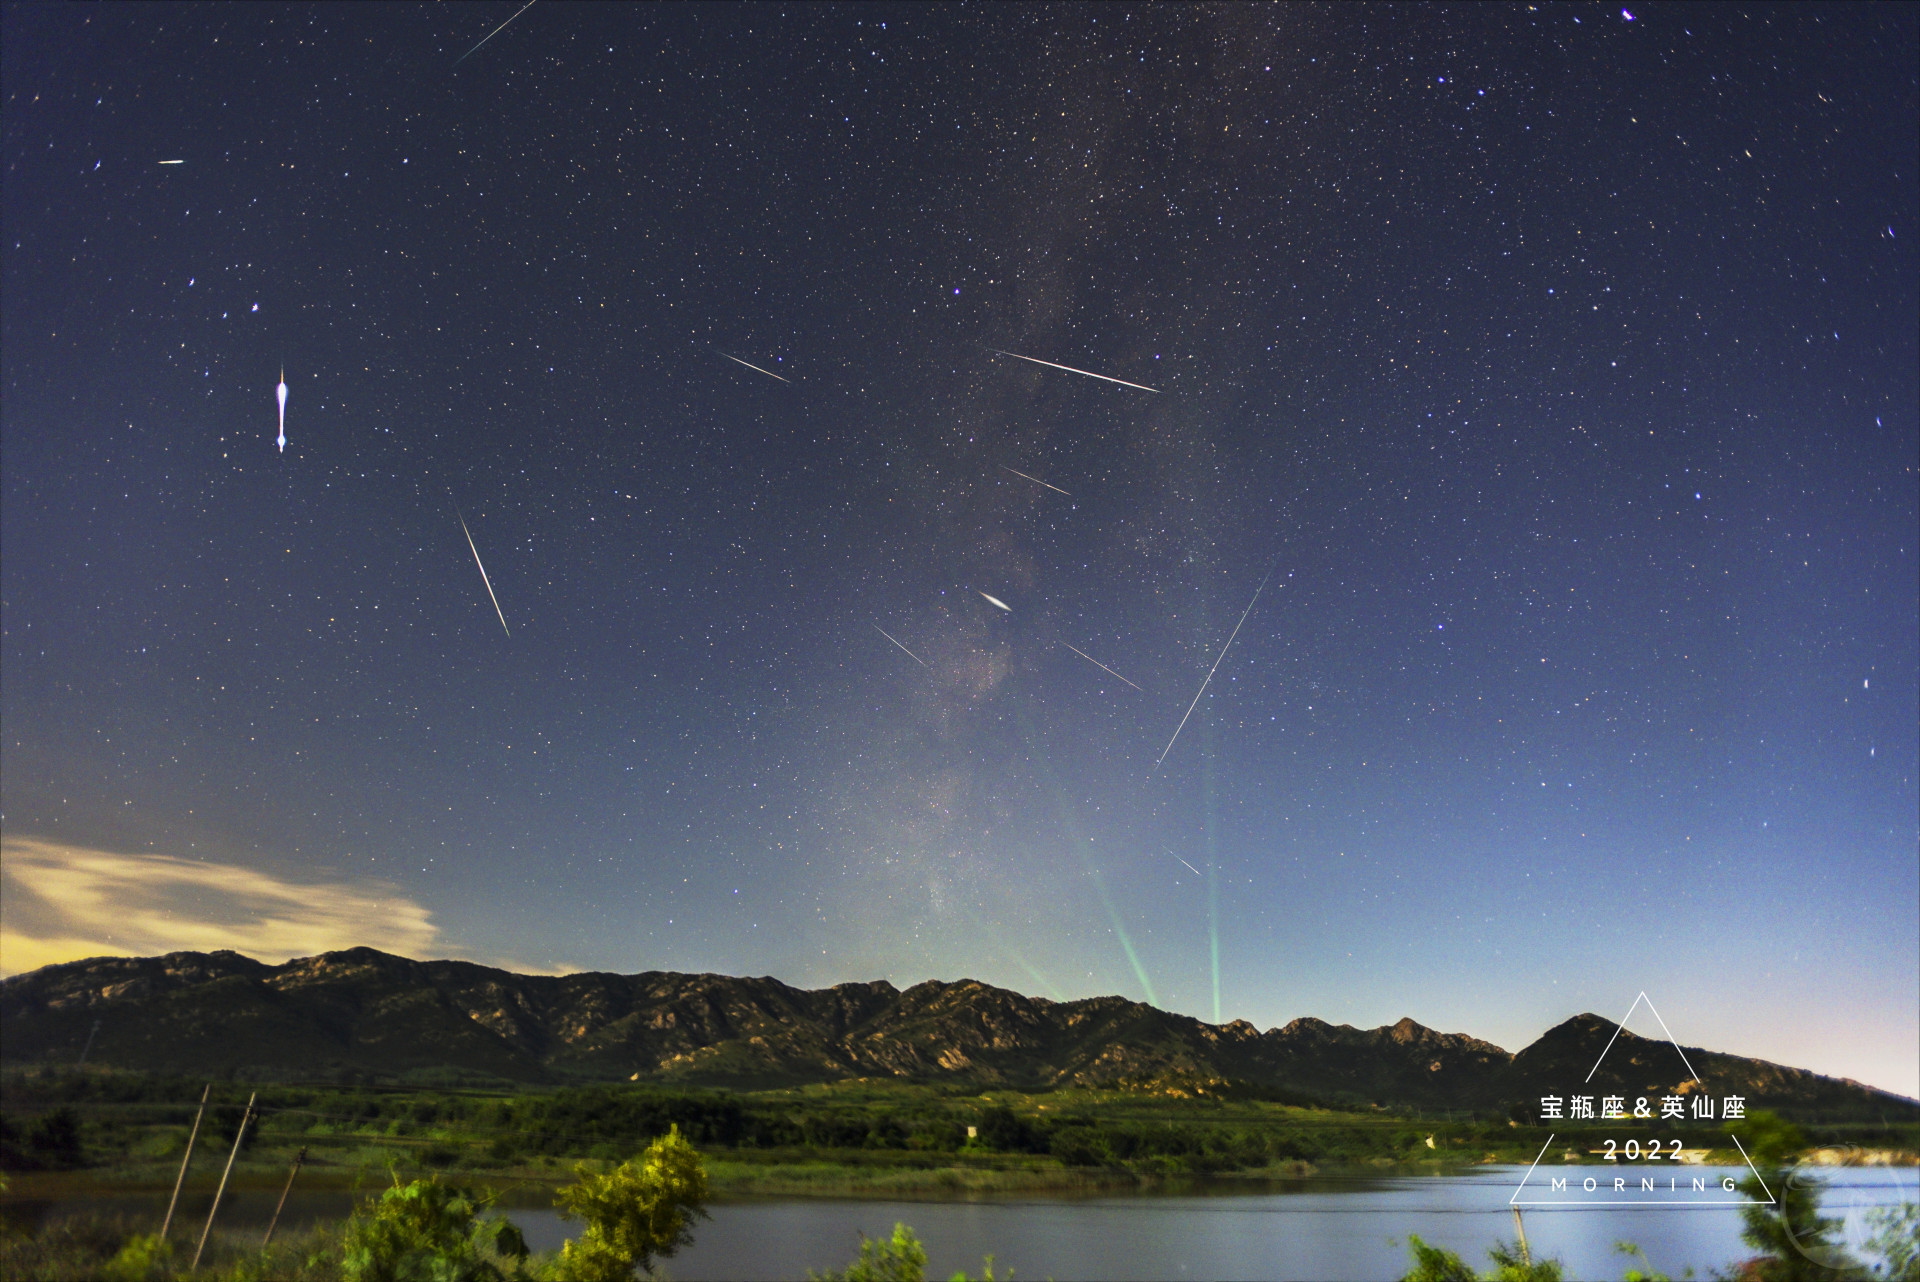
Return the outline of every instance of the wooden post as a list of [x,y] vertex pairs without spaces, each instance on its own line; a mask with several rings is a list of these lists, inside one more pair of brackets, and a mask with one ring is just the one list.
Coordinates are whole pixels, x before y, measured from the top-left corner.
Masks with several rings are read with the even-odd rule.
[[206,1246],[226,1187],[257,1097],[256,1091],[250,1097],[236,1134],[232,1148],[198,1245],[189,1272],[197,1271]]
[[1527,1268],[1531,1269],[1530,1253],[1526,1237],[1520,1208],[1515,1205],[1511,1207],[1516,1226],[1518,1245],[1523,1263]]
[[204,1090],[194,1121],[173,1192],[159,1236],[165,1241],[174,1214],[205,1109],[212,1083],[208,1083]]
[[264,1251],[270,1242],[279,1218],[298,1172],[307,1154],[307,1149],[303,1146],[296,1155],[289,1178],[264,1235],[261,1248]]

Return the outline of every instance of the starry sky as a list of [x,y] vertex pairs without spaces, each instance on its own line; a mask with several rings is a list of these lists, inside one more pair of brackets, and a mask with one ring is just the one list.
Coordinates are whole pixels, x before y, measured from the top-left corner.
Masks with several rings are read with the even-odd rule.
[[1619,1018],[1643,990],[1679,1039],[1920,1093],[1920,692],[1916,10],[1910,7],[605,6],[601,5],[8,7],[4,12],[3,694],[6,970],[97,952],[232,945],[266,958],[359,942],[535,969],[765,973],[799,985],[969,976],[1055,999],[1117,993],[1211,1020],[1417,1021],[1517,1048],[1583,1009]]

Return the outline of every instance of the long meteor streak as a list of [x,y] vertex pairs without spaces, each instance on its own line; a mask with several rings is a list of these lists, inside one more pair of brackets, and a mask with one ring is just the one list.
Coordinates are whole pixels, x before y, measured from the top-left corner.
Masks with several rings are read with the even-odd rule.
[[1157,769],[1171,749],[1198,702],[1227,651],[1231,646],[1246,618],[1250,613],[1271,573],[1270,569],[1268,575],[1263,578],[1224,646],[1214,662],[1200,688],[1162,753],[1155,763],[1153,769]]
[[537,0],[529,0],[512,15],[489,33],[453,64],[455,68],[470,56],[528,9]]
[[1143,690],[1138,685],[1096,659],[1068,643],[1062,641],[1061,644],[1076,654],[1137,690]]
[[1011,607],[1007,605],[999,599],[982,591],[977,590],[989,603],[1003,611],[1012,612]]
[[1041,359],[997,349],[988,349],[996,354],[1023,360],[1042,365],[1158,394],[1160,390],[1143,385]]
[[1195,867],[1169,849],[1166,852],[1180,862],[1196,875],[1203,875],[1200,870]]
[[488,592],[504,631],[510,639],[510,633],[488,577],[463,518],[456,509],[456,513],[482,576]]
[[721,355],[727,359],[785,383],[790,383],[791,380],[763,368],[722,352]]
[[901,649],[923,667],[931,671],[929,666],[909,649],[875,624],[875,630],[897,647]]
[[1000,465],[1003,469],[1015,475],[1067,496],[1071,497],[1071,493],[1038,478],[1004,465]]

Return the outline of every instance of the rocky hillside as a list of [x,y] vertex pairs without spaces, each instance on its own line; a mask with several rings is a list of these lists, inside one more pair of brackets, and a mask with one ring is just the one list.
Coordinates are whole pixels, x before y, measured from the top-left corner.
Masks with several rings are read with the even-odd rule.
[[[1568,1020],[1516,1055],[1467,1035],[1439,1033],[1409,1020],[1369,1031],[1304,1018],[1265,1033],[1242,1021],[1217,1026],[1114,996],[1059,1003],[969,981],[927,982],[902,991],[882,981],[802,991],[773,979],[665,973],[526,976],[458,961],[421,962],[356,948],[270,966],[231,952],[97,959],[49,967],[0,982],[0,1053],[6,1066],[75,1062],[97,1022],[88,1062],[143,1070],[280,1079],[401,1078],[452,1073],[532,1082],[627,1079],[755,1086],[872,1077],[1045,1088],[1080,1084],[1180,1091],[1250,1090],[1346,1104],[1454,1108],[1536,1108],[1541,1093],[1666,1093],[1681,1089],[1690,1077],[1673,1047],[1622,1031],[1590,1084],[1585,1079],[1616,1027],[1590,1014]],[[1712,1094],[1743,1093],[1750,1105],[1867,1118],[1913,1102],[1807,1072],[1688,1048],[1687,1055]]]

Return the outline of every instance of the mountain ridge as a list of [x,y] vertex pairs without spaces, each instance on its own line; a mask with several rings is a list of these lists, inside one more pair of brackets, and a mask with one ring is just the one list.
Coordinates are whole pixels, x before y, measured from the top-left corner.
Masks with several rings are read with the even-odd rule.
[[415,960],[358,947],[270,965],[231,951],[64,962],[0,981],[0,1061],[9,1067],[72,1062],[90,1037],[92,1064],[156,1071],[346,1078],[466,1075],[535,1084],[617,1080],[758,1087],[871,1077],[1030,1089],[1101,1087],[1206,1094],[1238,1090],[1361,1107],[1502,1110],[1520,1118],[1538,1111],[1541,1096],[1580,1090],[1637,1096],[1709,1092],[1803,1115],[1865,1115],[1916,1104],[1897,1095],[1786,1066],[1646,1039],[1591,1013],[1575,1014],[1515,1053],[1466,1034],[1440,1032],[1410,1018],[1369,1030],[1304,1016],[1263,1032],[1243,1019],[1216,1025],[1114,995],[1055,1002],[967,979],[922,981],[903,990],[882,979],[801,990],[775,978],[658,972],[525,975],[462,960]]

